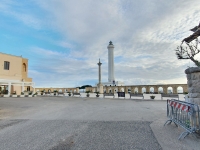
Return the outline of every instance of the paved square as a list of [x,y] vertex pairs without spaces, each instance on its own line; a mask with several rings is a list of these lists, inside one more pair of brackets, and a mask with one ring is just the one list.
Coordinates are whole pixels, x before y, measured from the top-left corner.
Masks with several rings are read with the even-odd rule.
[[0,98],[0,149],[8,150],[13,149],[28,150],[26,149],[37,150],[41,149],[46,150],[55,150],[59,149],[63,150],[67,149],[76,150],[76,149],[93,150],[109,150],[144,149],[153,150],[162,149],[155,137],[149,125],[154,121],[162,117],[165,117],[166,109],[166,101],[147,101],[135,100],[113,99],[87,98],[51,97],[37,97],[35,98]]

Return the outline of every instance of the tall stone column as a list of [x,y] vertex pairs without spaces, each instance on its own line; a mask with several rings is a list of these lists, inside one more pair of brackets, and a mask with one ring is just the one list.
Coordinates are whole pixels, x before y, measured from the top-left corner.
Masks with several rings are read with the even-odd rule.
[[101,83],[101,68],[102,62],[101,64],[100,60],[99,58],[99,63],[96,64],[99,66],[99,82],[97,86],[99,90],[98,90],[101,95],[103,92],[103,85]]
[[107,46],[108,52],[108,82],[112,82],[115,81],[114,70],[114,46],[112,42],[110,40],[108,47]]
[[101,67],[102,63],[100,62],[100,58],[99,61],[97,64],[99,67],[99,73],[98,71],[99,75],[98,73],[99,79],[99,84],[101,84]]
[[194,103],[198,105],[200,105],[200,67],[192,67],[187,69],[186,68],[185,72],[187,75],[188,93],[189,91],[189,102]]

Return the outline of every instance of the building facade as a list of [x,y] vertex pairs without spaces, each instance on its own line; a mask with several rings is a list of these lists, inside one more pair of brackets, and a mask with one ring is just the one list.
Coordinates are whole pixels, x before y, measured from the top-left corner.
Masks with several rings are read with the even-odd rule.
[[15,93],[18,95],[25,91],[33,91],[34,93],[34,83],[32,82],[32,78],[29,78],[28,75],[28,59],[18,56],[11,55],[3,53],[0,53],[0,93],[2,94],[6,94],[11,95],[9,94]]
[[[115,93],[119,92],[132,93],[140,93],[152,94],[150,93],[159,94],[163,93],[166,94],[175,94],[188,93],[188,88],[187,84],[165,84],[161,85],[134,85],[116,86],[104,86],[103,88],[103,92],[106,93]],[[86,87],[86,91],[96,92],[97,91],[97,87]],[[178,90],[181,89],[180,91]]]

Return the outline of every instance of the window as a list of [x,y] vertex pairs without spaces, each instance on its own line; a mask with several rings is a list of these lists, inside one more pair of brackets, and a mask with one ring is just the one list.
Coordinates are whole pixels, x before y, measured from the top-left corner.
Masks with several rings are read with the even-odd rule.
[[4,61],[4,70],[9,70],[10,62],[6,61]]
[[23,72],[26,72],[26,65],[27,64],[23,63]]

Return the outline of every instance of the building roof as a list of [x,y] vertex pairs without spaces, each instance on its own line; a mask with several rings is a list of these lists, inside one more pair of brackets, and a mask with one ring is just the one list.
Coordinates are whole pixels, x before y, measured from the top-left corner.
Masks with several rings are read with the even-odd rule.
[[28,58],[23,58],[21,54],[21,56],[11,55],[13,54],[8,54],[0,52],[0,54],[12,56],[21,58],[26,59]]

